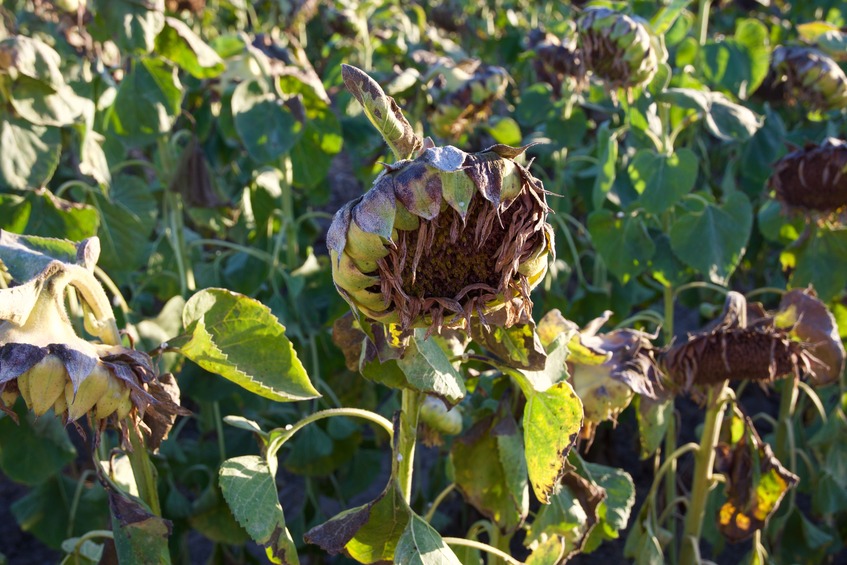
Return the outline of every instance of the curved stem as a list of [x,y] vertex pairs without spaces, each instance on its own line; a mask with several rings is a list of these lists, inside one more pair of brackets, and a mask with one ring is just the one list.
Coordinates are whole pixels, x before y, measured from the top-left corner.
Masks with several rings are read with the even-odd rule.
[[277,451],[282,444],[293,436],[298,431],[307,425],[316,421],[327,418],[340,416],[358,418],[367,420],[380,426],[388,433],[389,437],[393,437],[393,424],[388,420],[379,414],[366,410],[354,408],[334,408],[316,412],[305,417],[294,424],[284,428],[285,434],[267,447],[271,456]]
[[[789,441],[789,434],[793,435],[793,421],[798,395],[798,385],[799,379],[795,378],[783,380],[783,388],[781,393],[779,413],[777,418],[778,422],[775,439],[775,453],[778,459],[785,461],[787,457],[792,457]],[[790,468],[794,472],[794,465]]]
[[80,180],[74,179],[65,182],[58,187],[54,192],[54,197],[61,198],[66,191],[75,186],[80,187],[85,193],[91,192],[95,192],[95,188],[89,184]]
[[824,423],[828,422],[828,416],[820,398],[811,386],[802,381],[797,381],[797,385],[798,389],[803,391],[815,407]]
[[95,266],[94,271],[95,275],[102,285],[106,287],[112,295],[124,315],[130,314],[131,309],[125,299],[117,285],[114,282],[100,267]]
[[57,277],[57,291],[63,289],[65,285],[71,285],[78,291],[94,316],[93,320],[89,320],[91,327],[86,326],[87,330],[107,344],[112,345],[120,344],[120,336],[109,300],[100,284],[91,271],[79,265],[64,264],[62,272]]
[[716,284],[704,281],[695,281],[693,282],[687,283],[680,286],[674,291],[674,296],[678,296],[682,291],[691,289],[700,288],[710,289],[725,295],[728,293],[728,289]]
[[680,556],[680,563],[695,563],[699,550],[699,544],[708,496],[713,485],[713,471],[715,456],[715,448],[718,442],[724,412],[726,407],[725,392],[728,387],[728,380],[710,389],[708,395],[707,410],[700,444],[695,455],[694,476],[691,489],[691,500],[686,515],[682,548]]
[[523,562],[513,558],[508,554],[487,544],[477,541],[460,538],[444,537],[443,541],[449,545],[462,546],[468,547],[494,555],[513,565],[523,565]]
[[451,483],[441,491],[437,496],[430,506],[430,507],[424,517],[424,520],[429,523],[432,519],[438,507],[443,501],[452,491],[456,489],[456,483]]
[[697,450],[700,445],[694,442],[689,442],[678,448],[669,455],[656,472],[654,476],[653,482],[646,498],[651,501],[655,508],[655,495],[662,478],[674,464],[676,460],[687,453]]
[[747,293],[746,293],[745,297],[749,300],[749,299],[759,295],[770,293],[776,294],[781,296],[785,294],[786,290],[781,288],[775,287],[763,287],[761,288],[755,289]]
[[73,536],[76,514],[84,486],[85,481],[89,476],[93,474],[93,471],[89,469],[84,471],[77,480],[77,484],[70,507],[68,518],[68,526],[66,532],[66,537],[69,538]]

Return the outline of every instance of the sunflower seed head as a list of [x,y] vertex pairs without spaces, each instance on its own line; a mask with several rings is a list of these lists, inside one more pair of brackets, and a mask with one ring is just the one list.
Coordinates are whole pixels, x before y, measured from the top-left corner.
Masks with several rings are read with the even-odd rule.
[[592,8],[586,10],[578,22],[579,40],[586,69],[612,89],[637,87],[647,84],[656,73],[659,63],[659,57],[653,45],[649,31],[643,23],[634,18],[606,8]]
[[791,47],[779,46],[773,51],[771,70],[771,78],[774,83],[783,87],[785,101],[791,105],[798,105],[823,112],[847,108],[847,76],[834,60],[816,49],[805,47]]
[[768,187],[788,209],[798,209],[802,214],[810,210],[834,215],[847,208],[847,142],[838,139],[830,138],[819,145],[810,144],[789,154],[777,161],[768,182]]

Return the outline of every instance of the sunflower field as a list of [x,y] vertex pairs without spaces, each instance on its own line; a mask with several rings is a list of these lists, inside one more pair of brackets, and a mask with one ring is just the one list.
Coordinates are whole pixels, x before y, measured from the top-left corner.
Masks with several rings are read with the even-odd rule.
[[810,565],[847,563],[847,380],[847,7],[841,0],[463,1],[331,0],[4,0],[0,9],[0,564],[286,564],[555,565],[569,563]]

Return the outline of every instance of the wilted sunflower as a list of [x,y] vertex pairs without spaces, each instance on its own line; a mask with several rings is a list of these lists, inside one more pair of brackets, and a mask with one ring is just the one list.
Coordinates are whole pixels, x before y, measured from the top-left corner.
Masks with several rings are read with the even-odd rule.
[[829,138],[819,145],[810,144],[785,156],[775,163],[774,168],[768,182],[768,187],[775,192],[776,198],[789,209],[798,209],[803,212],[811,211],[820,212],[830,216],[836,215],[847,207],[847,142],[833,138]]
[[792,375],[798,378],[806,374],[819,384],[825,384],[838,379],[843,369],[845,356],[834,319],[824,305],[809,290],[792,290],[784,295],[778,312],[767,314],[759,304],[748,304],[744,296],[736,292],[729,292],[722,316],[711,325],[689,336],[686,342],[673,347],[662,357],[662,363],[670,377],[687,391],[694,385],[718,385],[727,380],[746,380],[766,382]]
[[623,88],[627,89],[645,85],[653,78],[659,66],[659,54],[653,45],[650,33],[643,21],[606,8],[588,8],[578,21],[579,41],[586,68],[597,78],[603,81],[610,89]]
[[553,251],[553,232],[546,220],[548,209],[543,186],[516,160],[525,150],[497,145],[478,153],[468,154],[452,146],[428,147],[415,160],[404,160],[387,167],[366,194],[342,207],[335,215],[327,236],[335,284],[354,309],[381,323],[397,323],[404,329],[415,327],[460,327],[477,315],[483,322],[509,326],[531,311],[530,291],[545,275],[549,256]]
[[654,400],[663,393],[653,340],[654,336],[638,330],[626,328],[604,333],[597,333],[612,314],[608,311],[579,330],[575,324],[565,319],[558,310],[554,309],[546,314],[539,322],[538,331],[542,343],[545,347],[561,333],[571,333],[567,366],[573,388],[582,401],[584,412],[584,421],[580,436],[584,439],[592,439],[598,423],[609,420],[615,421],[617,417],[630,403],[636,394]]
[[435,105],[430,122],[433,132],[438,136],[444,138],[456,138],[476,124],[490,115],[492,105],[504,96],[510,78],[506,70],[499,66],[487,65],[477,60],[468,60],[457,64],[448,59],[441,58],[438,64],[429,72],[436,77],[429,90],[433,97]]
[[568,83],[572,90],[581,90],[585,85],[586,71],[582,53],[578,47],[575,30],[561,39],[549,33],[545,33],[540,30],[534,30],[530,33],[529,42],[529,48],[535,52],[533,63],[538,78],[552,86],[555,94],[561,92],[563,84]]
[[[179,390],[171,375],[158,376],[146,354],[122,346],[107,297],[91,273],[99,253],[99,242],[94,237],[78,245],[78,265],[54,259],[28,280],[10,288],[0,289],[0,409],[15,417],[12,407],[19,395],[37,417],[51,410],[66,422],[74,422],[88,414],[96,426],[106,425],[107,421],[117,424],[126,432],[126,419],[148,432],[148,446],[155,449],[171,427],[176,414],[185,412],[179,406]],[[0,231],[0,246],[4,255],[23,264],[28,260],[43,264],[45,259],[29,247],[32,240]],[[88,312],[85,325],[87,331],[103,341],[89,341],[77,335],[65,309],[65,294],[70,286],[77,290]],[[25,272],[29,267],[17,270]]]
[[826,111],[847,108],[847,77],[835,61],[816,49],[805,47],[791,47],[779,46],[773,51],[770,76],[768,81],[773,87],[782,89],[784,99],[789,104],[802,106],[811,110]]

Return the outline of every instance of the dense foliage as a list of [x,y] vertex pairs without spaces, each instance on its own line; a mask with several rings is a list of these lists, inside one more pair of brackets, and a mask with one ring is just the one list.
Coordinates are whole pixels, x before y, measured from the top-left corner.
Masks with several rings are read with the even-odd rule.
[[[91,563],[114,554],[121,562],[297,563],[301,562],[558,563],[597,551],[639,563],[691,563],[728,554],[747,563],[825,563],[844,556],[847,533],[847,428],[843,338],[847,338],[847,33],[847,9],[841,1],[492,2],[163,0],[4,0],[0,15],[0,473],[28,490],[10,506],[17,525],[69,563]],[[638,469],[591,456],[615,435],[617,421],[637,431]],[[15,564],[36,549],[0,542],[0,550]],[[763,409],[758,387],[777,400]]]

